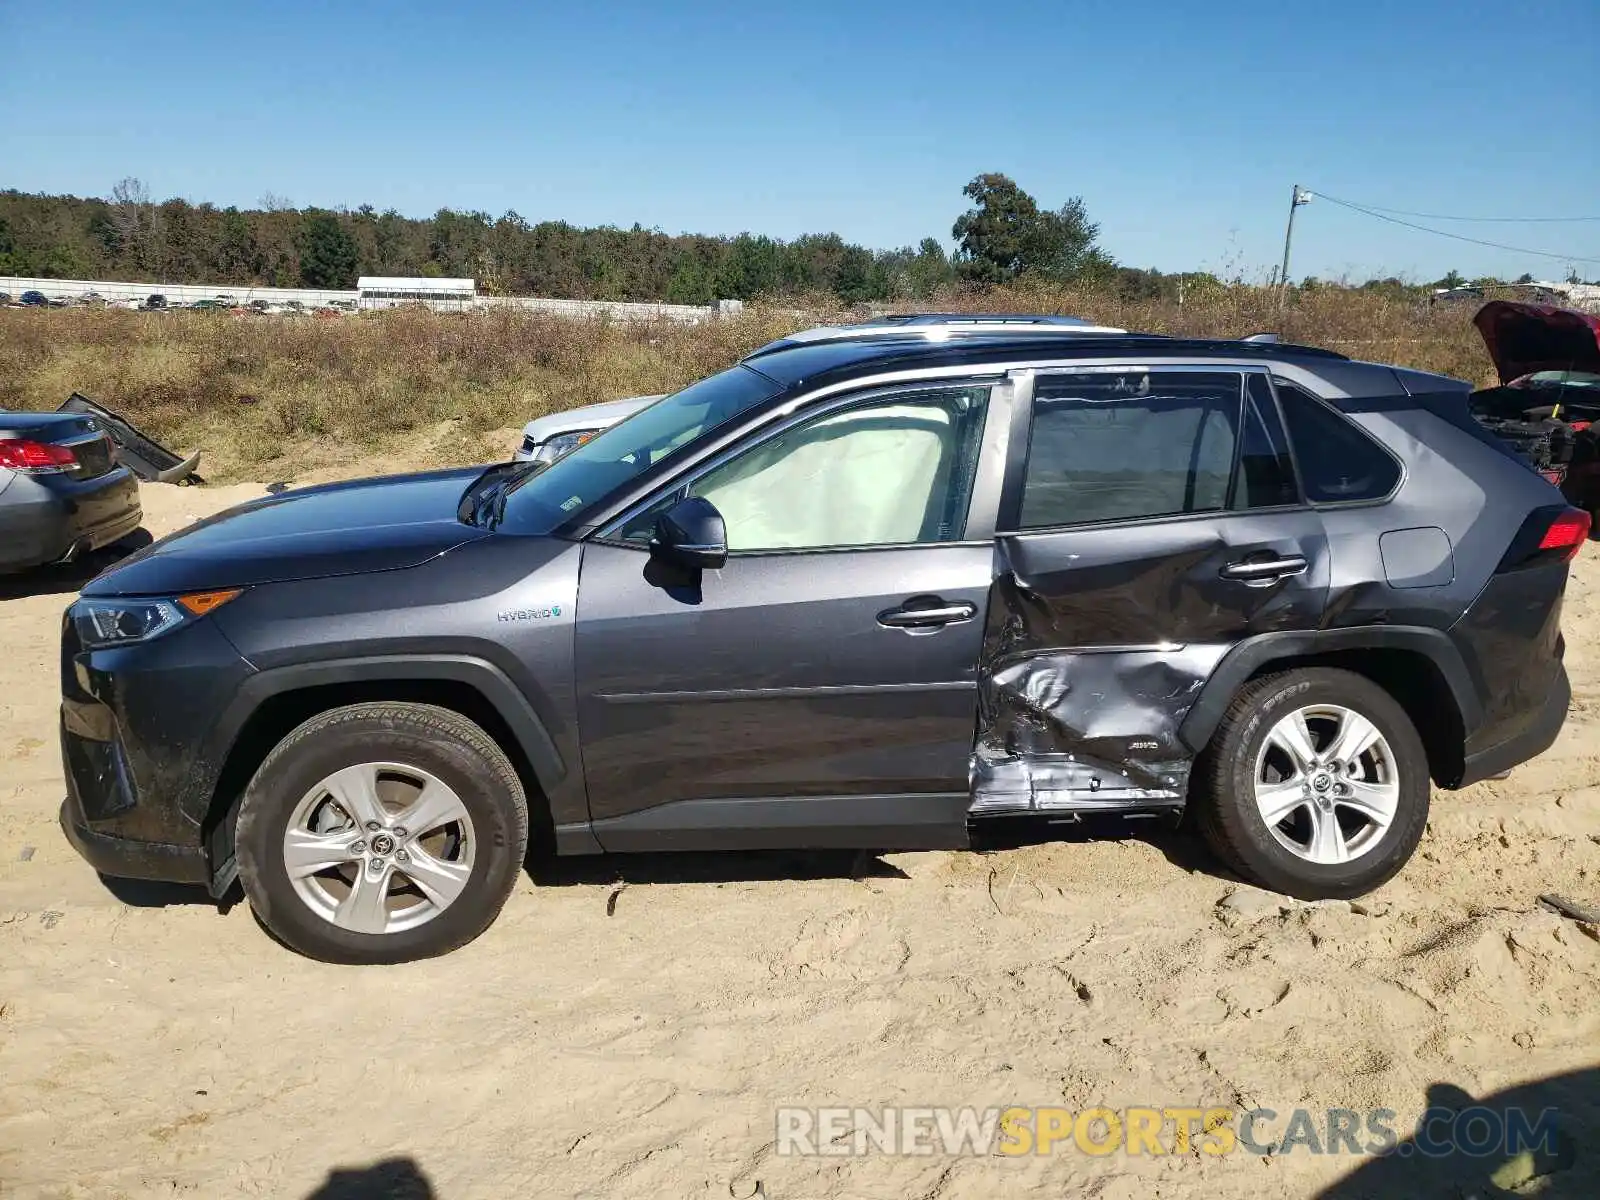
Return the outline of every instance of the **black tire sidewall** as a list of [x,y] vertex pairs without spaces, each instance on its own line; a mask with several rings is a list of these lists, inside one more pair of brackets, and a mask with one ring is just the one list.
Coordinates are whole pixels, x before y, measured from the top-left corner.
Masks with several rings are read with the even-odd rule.
[[[1285,674],[1277,686],[1267,689],[1222,748],[1225,786],[1217,800],[1235,852],[1247,874],[1275,890],[1307,899],[1346,897],[1363,894],[1393,877],[1411,857],[1426,827],[1430,794],[1430,774],[1425,750],[1409,718],[1395,700],[1375,684],[1351,673],[1327,670],[1307,670]],[[1337,705],[1358,712],[1378,728],[1394,755],[1401,790],[1394,819],[1375,849],[1346,864],[1316,864],[1296,856],[1273,836],[1255,803],[1255,760],[1269,732],[1281,718],[1294,710],[1320,704]]]
[[[445,953],[475,938],[497,916],[521,869],[526,837],[525,818],[519,838],[516,807],[522,803],[520,793],[507,793],[504,776],[474,748],[440,730],[387,716],[356,719],[314,731],[297,741],[292,733],[281,753],[271,755],[246,790],[236,834],[240,873],[254,912],[268,930],[292,948],[317,959],[349,963],[401,962]],[[290,815],[304,795],[321,781],[346,766],[382,761],[418,767],[436,776],[454,790],[471,817],[475,842],[473,872],[461,894],[441,914],[413,929],[382,935],[360,934],[337,927],[308,908],[286,875],[281,848]]]

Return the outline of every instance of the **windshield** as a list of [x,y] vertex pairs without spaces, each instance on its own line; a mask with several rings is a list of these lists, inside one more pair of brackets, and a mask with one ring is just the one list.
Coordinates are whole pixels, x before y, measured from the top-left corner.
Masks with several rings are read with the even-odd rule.
[[656,402],[606,430],[541,470],[533,470],[510,484],[506,491],[502,528],[508,532],[529,535],[546,535],[573,516],[622,487],[653,466],[697,440],[700,436],[783,390],[779,383],[747,367],[735,366]]

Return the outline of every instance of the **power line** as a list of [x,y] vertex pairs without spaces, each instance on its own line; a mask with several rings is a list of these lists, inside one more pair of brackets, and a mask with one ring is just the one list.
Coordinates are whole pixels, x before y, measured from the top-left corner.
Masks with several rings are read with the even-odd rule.
[[1600,263],[1600,257],[1525,248],[1466,236],[1417,224],[1370,208],[1320,193],[1315,193],[1319,198],[1378,219],[1412,229],[1472,244],[1516,253],[1536,256],[1569,263]]
[[1536,223],[1565,223],[1600,222],[1600,216],[1548,217],[1528,217],[1524,218],[1461,216],[1403,210],[1348,201],[1318,193],[1324,199],[1377,213],[1383,213],[1427,219],[1479,223],[1509,223],[1513,224]]

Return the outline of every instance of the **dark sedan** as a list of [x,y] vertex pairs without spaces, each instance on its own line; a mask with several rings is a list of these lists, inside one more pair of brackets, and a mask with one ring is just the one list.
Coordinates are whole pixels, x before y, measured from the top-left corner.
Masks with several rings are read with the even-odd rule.
[[119,464],[113,442],[95,419],[76,413],[0,413],[0,574],[69,560],[122,539],[139,528],[143,517],[137,480],[128,468]]

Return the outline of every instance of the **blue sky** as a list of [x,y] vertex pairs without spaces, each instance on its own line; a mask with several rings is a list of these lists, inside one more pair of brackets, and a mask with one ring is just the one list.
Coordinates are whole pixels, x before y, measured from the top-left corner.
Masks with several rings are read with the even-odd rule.
[[[1559,0],[1520,6],[1471,0],[1198,3],[1065,0],[1045,4],[905,3],[543,3],[343,0],[254,3],[0,0],[0,187],[104,196],[126,174],[144,178],[154,194],[249,207],[270,191],[300,205],[372,205],[422,217],[442,207],[708,233],[833,231],[877,248],[949,236],[965,182],[980,171],[1005,171],[1048,206],[1082,194],[1108,252],[1129,265],[1264,273],[1279,258],[1291,183],[1374,206],[1451,215],[1525,217],[1600,216],[1600,151],[1596,151],[1594,77],[1600,66],[1600,2]],[[1298,213],[1293,273],[1324,276],[1565,273],[1568,263],[1459,243],[1392,225],[1317,200]],[[1468,236],[1575,256],[1585,277],[1600,278],[1600,223],[1468,225],[1420,220]]]

